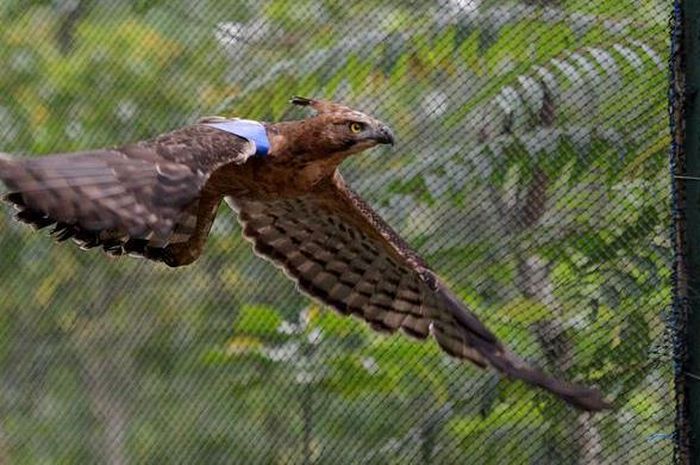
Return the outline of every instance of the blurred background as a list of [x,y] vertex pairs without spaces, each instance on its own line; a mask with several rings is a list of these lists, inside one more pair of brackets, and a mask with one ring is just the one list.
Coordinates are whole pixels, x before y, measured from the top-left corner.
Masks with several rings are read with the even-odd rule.
[[517,352],[559,376],[600,387],[616,403],[613,411],[592,416],[575,411],[550,395],[442,355],[435,343],[375,335],[362,322],[340,316],[302,296],[275,268],[254,256],[231,212],[223,206],[203,256],[193,265],[177,270],[135,259],[115,259],[50,240],[11,220],[11,208],[3,205],[0,220],[0,464],[458,464],[672,464],[675,414],[671,318],[671,217],[667,83],[670,5],[660,0],[448,0],[444,1],[224,0],[3,0],[0,4],[0,152],[37,155],[121,144],[149,137],[215,114],[271,121],[305,117],[287,103],[291,95],[337,99],[391,124],[399,144],[355,156],[341,167],[346,178],[421,254],[478,315]]

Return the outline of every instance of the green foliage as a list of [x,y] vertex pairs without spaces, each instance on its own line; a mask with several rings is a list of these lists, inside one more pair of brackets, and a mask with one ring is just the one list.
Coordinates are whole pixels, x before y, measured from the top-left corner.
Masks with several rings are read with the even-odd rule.
[[666,3],[656,2],[563,0],[544,7],[484,0],[473,13],[451,1],[439,8],[402,0],[347,3],[331,0],[244,2],[147,2],[138,0],[63,2],[9,0],[0,5],[0,56],[5,65],[0,77],[0,151],[34,153],[76,150],[145,138],[216,112],[269,120],[302,116],[286,102],[294,94],[336,98],[372,112],[394,126],[400,145],[350,159],[342,168],[347,178],[434,266],[454,290],[518,353],[569,379],[599,385],[615,402],[616,410],[586,421],[546,394],[444,356],[432,341],[415,341],[403,335],[377,336],[361,322],[309,304],[276,269],[254,257],[229,211],[222,209],[202,259],[179,271],[128,259],[113,260],[52,242],[4,218],[0,221],[0,281],[0,462],[19,463],[465,463],[584,463],[592,449],[603,463],[670,463],[673,450],[669,436],[673,429],[672,372],[664,325],[671,296],[666,111]]

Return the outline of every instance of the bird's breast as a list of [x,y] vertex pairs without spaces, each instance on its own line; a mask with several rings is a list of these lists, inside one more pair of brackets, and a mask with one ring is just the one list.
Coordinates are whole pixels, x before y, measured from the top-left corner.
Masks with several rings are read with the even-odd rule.
[[321,181],[333,173],[327,167],[317,164],[283,163],[274,163],[267,159],[256,158],[242,165],[225,167],[211,183],[215,189],[223,193],[237,198],[255,200],[295,197],[308,193]]

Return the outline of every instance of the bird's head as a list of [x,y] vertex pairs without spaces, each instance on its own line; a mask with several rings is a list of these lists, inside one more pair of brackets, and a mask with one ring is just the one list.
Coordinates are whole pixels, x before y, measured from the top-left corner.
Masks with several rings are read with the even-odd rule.
[[279,123],[273,127],[278,137],[276,142],[273,132],[273,151],[276,144],[280,152],[285,152],[285,156],[292,157],[298,161],[313,162],[327,160],[329,164],[339,164],[345,157],[380,144],[394,144],[394,136],[390,128],[382,122],[363,113],[333,102],[297,97],[291,99],[292,104],[311,108],[316,111],[315,115],[304,120]]

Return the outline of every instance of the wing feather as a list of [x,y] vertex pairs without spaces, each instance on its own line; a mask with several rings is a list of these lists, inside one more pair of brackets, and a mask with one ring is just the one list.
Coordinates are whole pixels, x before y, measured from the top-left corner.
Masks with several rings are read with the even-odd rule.
[[548,389],[579,408],[598,411],[609,406],[598,390],[573,385],[553,378],[527,363],[508,350],[479,320],[473,312],[443,285],[420,257],[361,199],[346,186],[337,172],[335,177],[306,196],[262,201],[227,198],[227,202],[238,212],[245,236],[253,242],[255,251],[280,266],[309,295],[345,314],[353,314],[367,321],[374,329],[390,333],[400,330],[411,336],[423,339],[432,334],[441,348],[450,355],[469,360],[482,367],[490,365],[505,374]]
[[18,209],[17,219],[39,228],[55,225],[51,235],[61,241],[72,238],[84,248],[101,247],[111,255],[135,254],[176,266],[192,262],[200,252],[221,198],[220,194],[205,191],[206,183],[216,170],[225,165],[243,163],[254,154],[254,146],[244,139],[207,126],[194,125],[160,136],[155,139],[118,148],[32,158],[0,158],[0,179],[10,191],[4,198]]

